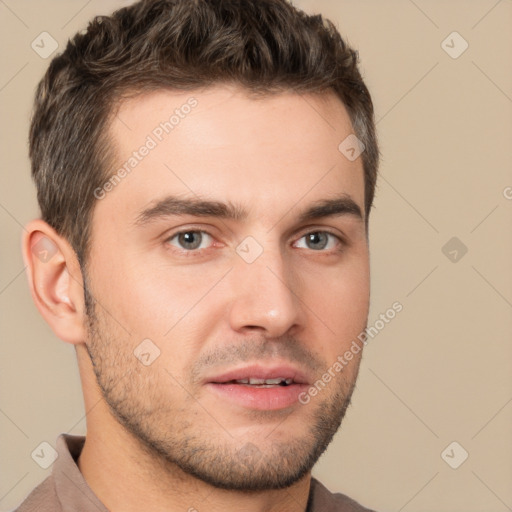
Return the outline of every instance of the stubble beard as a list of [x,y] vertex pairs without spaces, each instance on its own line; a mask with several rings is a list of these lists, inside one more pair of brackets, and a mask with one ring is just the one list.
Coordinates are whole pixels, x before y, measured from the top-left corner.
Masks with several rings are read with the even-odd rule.
[[[114,331],[115,322],[102,312],[97,313],[94,300],[84,281],[88,339],[86,346],[99,387],[112,415],[124,430],[130,434],[148,459],[155,462],[155,467],[169,472],[190,475],[216,488],[245,492],[258,492],[289,487],[308,474],[332,440],[340,425],[350,402],[358,371],[356,366],[349,382],[341,373],[329,386],[336,386],[336,391],[323,390],[325,398],[318,395],[305,407],[309,407],[308,430],[299,437],[268,436],[264,442],[254,443],[249,440],[236,440],[229,433],[229,424],[217,435],[211,433],[221,429],[218,422],[201,407],[173,407],[171,399],[162,393],[163,389],[181,389],[165,371],[153,372],[141,364],[129,349],[128,339],[123,339],[121,330]],[[285,416],[279,430],[287,428]],[[197,406],[193,398],[189,398],[189,405]],[[203,418],[196,418],[199,413]]]

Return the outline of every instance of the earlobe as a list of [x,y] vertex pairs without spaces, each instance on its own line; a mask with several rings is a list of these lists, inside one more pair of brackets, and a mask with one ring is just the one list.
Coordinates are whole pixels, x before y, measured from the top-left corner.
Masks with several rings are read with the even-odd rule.
[[79,264],[75,253],[69,243],[44,221],[38,219],[27,224],[23,235],[22,248],[30,290],[36,307],[59,338],[69,343],[76,344],[83,343],[85,339],[84,320],[84,306],[83,281]]

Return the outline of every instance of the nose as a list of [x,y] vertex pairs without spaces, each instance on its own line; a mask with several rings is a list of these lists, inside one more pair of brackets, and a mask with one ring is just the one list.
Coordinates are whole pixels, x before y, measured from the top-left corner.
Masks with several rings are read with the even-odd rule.
[[292,329],[297,329],[303,320],[303,311],[298,288],[300,283],[294,276],[293,271],[283,258],[281,252],[277,250],[272,252],[265,250],[257,260],[249,263],[238,257],[234,268],[231,273],[232,297],[229,318],[231,328],[238,332],[250,332],[259,331],[267,337],[272,338],[282,336]]

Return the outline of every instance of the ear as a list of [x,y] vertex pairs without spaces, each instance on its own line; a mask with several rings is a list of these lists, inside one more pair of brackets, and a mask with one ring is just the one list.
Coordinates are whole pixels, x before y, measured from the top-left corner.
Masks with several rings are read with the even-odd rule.
[[64,341],[74,344],[84,343],[86,331],[84,327],[85,311],[82,272],[76,254],[66,239],[59,236],[55,230],[41,219],[36,219],[26,225],[22,240],[22,250],[31,294],[37,308],[57,336]]

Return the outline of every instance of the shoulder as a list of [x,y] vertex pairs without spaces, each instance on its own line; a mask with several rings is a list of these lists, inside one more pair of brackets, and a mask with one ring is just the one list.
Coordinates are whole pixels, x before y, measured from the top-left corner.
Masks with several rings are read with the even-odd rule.
[[310,512],[374,512],[358,503],[344,494],[338,493],[332,493],[322,484],[313,477],[311,480],[311,487],[310,500],[307,511]]
[[13,512],[57,512],[61,511],[60,504],[56,492],[52,474],[31,491],[29,495],[25,499]]

